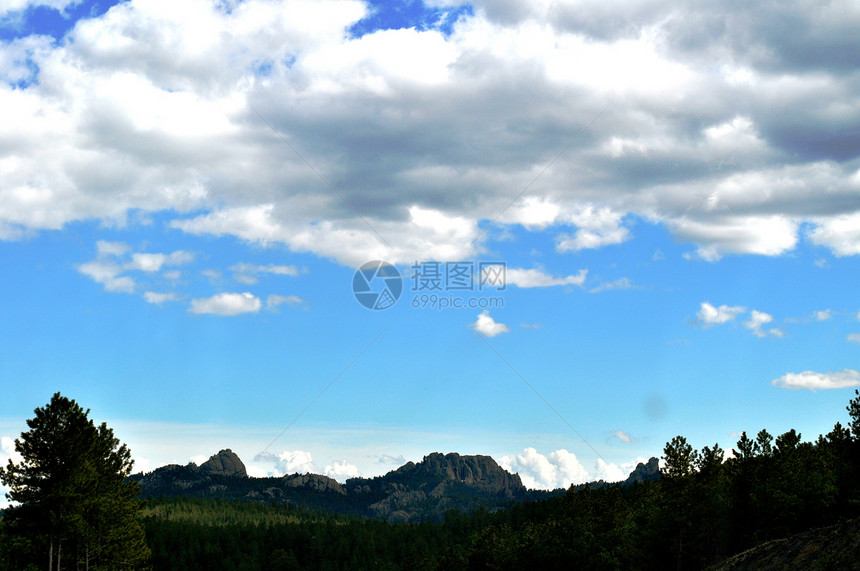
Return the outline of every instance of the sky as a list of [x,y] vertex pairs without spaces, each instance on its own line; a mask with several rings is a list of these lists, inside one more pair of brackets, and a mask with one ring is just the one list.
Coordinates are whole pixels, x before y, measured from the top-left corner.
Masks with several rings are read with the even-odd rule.
[[860,382],[860,264],[860,5],[854,2],[701,2],[688,6],[662,0],[510,0],[369,2],[348,0],[136,1],[0,0],[0,422],[0,462],[16,458],[13,441],[26,429],[25,421],[57,391],[77,401],[130,447],[138,470],[203,461],[224,447],[236,451],[255,476],[311,471],[339,479],[379,475],[435,451],[490,455],[533,488],[554,488],[596,479],[618,480],[680,433],[697,448],[716,442],[730,450],[741,432],[798,430],[808,441],[847,421],[846,406]]

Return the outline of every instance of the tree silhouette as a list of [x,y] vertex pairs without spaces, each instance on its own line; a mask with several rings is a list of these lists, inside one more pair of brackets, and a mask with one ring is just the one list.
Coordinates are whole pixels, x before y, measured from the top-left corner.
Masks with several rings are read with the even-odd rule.
[[35,417],[27,421],[28,428],[15,443],[15,448],[23,460],[17,464],[10,460],[5,468],[0,468],[0,481],[10,488],[6,498],[17,504],[4,514],[4,534],[20,537],[26,549],[16,555],[21,565],[49,560],[48,570],[76,567],[96,571],[103,569],[138,569],[146,567],[149,556],[141,526],[136,518],[139,508],[137,485],[126,481],[133,465],[129,449],[115,438],[111,429],[104,424],[97,426],[88,418],[89,410],[82,409],[76,402],[56,393],[47,406],[35,409]]

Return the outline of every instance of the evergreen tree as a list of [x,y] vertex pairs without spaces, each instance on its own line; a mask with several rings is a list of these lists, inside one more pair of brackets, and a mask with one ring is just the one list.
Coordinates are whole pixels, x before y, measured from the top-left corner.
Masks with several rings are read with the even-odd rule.
[[96,571],[104,569],[145,569],[149,558],[142,527],[136,519],[139,509],[136,485],[126,481],[133,464],[128,448],[113,436],[113,431],[104,424],[97,427],[78,403],[56,393],[45,407],[36,409],[34,418],[27,421],[29,429],[14,444],[22,459],[20,463],[9,462],[5,468],[0,468],[0,481],[10,488],[6,498],[18,504],[6,511],[7,533],[27,538],[32,546],[29,553],[18,554],[21,564],[48,562],[48,570],[74,567]]
[[855,389],[855,398],[851,399],[848,406],[846,407],[849,413],[851,419],[850,426],[850,430],[855,441],[860,441],[860,390]]

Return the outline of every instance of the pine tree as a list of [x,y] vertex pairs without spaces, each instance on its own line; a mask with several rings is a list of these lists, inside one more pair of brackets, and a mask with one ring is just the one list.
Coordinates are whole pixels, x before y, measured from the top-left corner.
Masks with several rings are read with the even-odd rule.
[[126,481],[133,465],[129,449],[115,438],[112,430],[102,423],[98,428],[77,403],[56,393],[45,407],[36,409],[34,418],[27,421],[29,429],[14,444],[23,461],[17,464],[10,460],[5,468],[0,468],[0,481],[10,488],[6,498],[18,504],[5,514],[10,532],[29,538],[40,555],[30,554],[29,562],[42,564],[47,559],[48,569],[77,568],[95,571],[103,569],[141,569],[147,566],[149,552],[144,541],[143,529],[136,518],[139,508],[137,485]]

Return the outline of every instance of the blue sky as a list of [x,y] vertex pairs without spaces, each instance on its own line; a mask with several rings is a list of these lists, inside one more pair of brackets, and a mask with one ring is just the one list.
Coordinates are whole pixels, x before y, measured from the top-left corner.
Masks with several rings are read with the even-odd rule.
[[[715,2],[694,13],[657,0],[640,1],[622,12],[597,2],[408,2],[302,1],[66,3],[19,0],[0,4],[0,279],[3,366],[0,430],[4,463],[26,419],[57,390],[76,399],[129,444],[141,469],[202,459],[227,446],[238,452],[255,476],[309,470],[337,477],[375,476],[433,451],[489,454],[533,487],[551,488],[602,477],[617,480],[679,433],[699,447],[717,442],[729,449],[742,431],[799,429],[810,440],[846,419],[845,406],[859,383],[860,301],[855,291],[860,249],[860,172],[856,72],[839,53],[859,53],[860,12],[835,3],[815,12],[791,3],[731,13]],[[430,262],[504,263],[507,283],[502,291],[415,291],[410,273]],[[404,275],[402,296],[393,307],[372,312],[356,302],[352,289],[356,267],[381,258]],[[473,306],[441,309],[421,306],[430,293]]]

